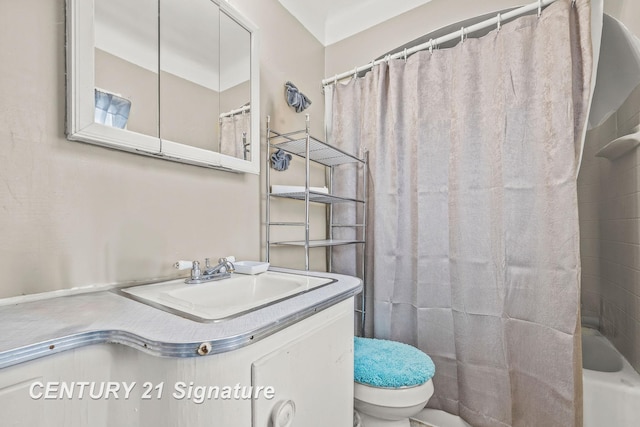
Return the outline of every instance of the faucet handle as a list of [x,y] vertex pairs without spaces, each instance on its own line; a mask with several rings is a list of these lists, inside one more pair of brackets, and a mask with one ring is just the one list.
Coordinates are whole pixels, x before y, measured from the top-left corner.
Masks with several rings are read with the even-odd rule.
[[192,280],[196,280],[200,278],[201,275],[200,264],[198,261],[193,261],[193,267],[191,270],[191,278]]
[[178,260],[174,265],[174,268],[181,270],[192,269],[193,267],[193,262],[191,261]]

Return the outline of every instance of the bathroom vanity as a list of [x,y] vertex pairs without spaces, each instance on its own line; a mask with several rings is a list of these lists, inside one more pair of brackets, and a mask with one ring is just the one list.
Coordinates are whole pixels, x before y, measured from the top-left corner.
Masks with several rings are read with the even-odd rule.
[[11,425],[65,426],[162,425],[189,425],[243,426],[300,425],[307,426],[348,425],[352,422],[353,328],[354,323],[353,296],[362,290],[359,279],[335,274],[300,272],[278,268],[280,274],[323,276],[327,283],[236,315],[217,320],[199,321],[124,296],[119,288],[0,306],[0,403],[3,419]]

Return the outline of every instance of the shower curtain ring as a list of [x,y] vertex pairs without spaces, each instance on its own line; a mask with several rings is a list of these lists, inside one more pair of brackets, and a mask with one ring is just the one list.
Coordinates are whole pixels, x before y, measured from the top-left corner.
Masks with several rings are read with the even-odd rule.
[[429,50],[430,54],[433,54],[433,39],[430,39],[429,42]]
[[358,73],[358,67],[355,67],[354,70],[354,74],[353,79],[357,79]]
[[464,37],[464,32],[465,28],[463,27],[461,27],[461,43],[464,43],[465,38]]
[[404,61],[406,64],[407,60],[407,48],[404,48]]
[[334,85],[337,85],[338,78],[336,73],[334,76]]
[[387,54],[384,59],[387,64],[388,64],[391,58],[391,55],[389,54]]
[[497,31],[499,32],[501,28],[501,15],[499,12],[497,15]]
[[538,7],[537,16],[540,17],[542,12],[542,0],[538,0]]

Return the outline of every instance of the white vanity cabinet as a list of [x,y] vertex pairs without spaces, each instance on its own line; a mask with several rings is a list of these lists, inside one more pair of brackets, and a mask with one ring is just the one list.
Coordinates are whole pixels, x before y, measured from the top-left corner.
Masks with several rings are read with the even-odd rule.
[[[328,320],[323,324],[316,325],[293,341],[264,356],[252,364],[252,385],[257,386],[273,386],[278,393],[276,405],[271,401],[260,399],[254,401],[253,410],[253,426],[271,426],[268,421],[278,409],[279,404],[288,405],[290,401],[295,408],[292,426],[347,426],[352,422],[353,412],[353,379],[353,335],[344,333],[353,323],[353,318],[344,314]],[[286,425],[285,420],[290,410],[283,407],[279,422],[273,422],[274,426]]]
[[[289,425],[309,427],[344,426],[352,424],[353,378],[353,296],[252,344],[232,351],[200,357],[176,358],[154,356],[124,345],[97,344],[55,354],[0,370],[0,406],[3,426],[63,426],[84,427],[190,425],[206,425],[226,427],[271,427],[274,408],[290,400],[296,408]],[[106,396],[96,388],[119,387],[118,391]],[[78,384],[86,383],[83,397],[79,396]],[[61,393],[61,387],[73,388],[72,395]],[[255,394],[258,387],[265,387],[256,399]],[[266,386],[271,388],[273,396],[265,394]],[[202,390],[213,393],[209,396],[201,394]],[[247,391],[254,393],[253,397],[246,396]],[[125,396],[125,386],[131,389]],[[92,383],[94,394],[89,394]]]

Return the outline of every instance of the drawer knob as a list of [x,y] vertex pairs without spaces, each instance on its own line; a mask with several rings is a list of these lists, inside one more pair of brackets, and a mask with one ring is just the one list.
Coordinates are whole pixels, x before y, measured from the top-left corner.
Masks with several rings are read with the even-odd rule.
[[273,408],[271,417],[273,426],[276,427],[290,427],[293,425],[293,421],[295,414],[295,403],[291,400],[287,400],[278,402]]

